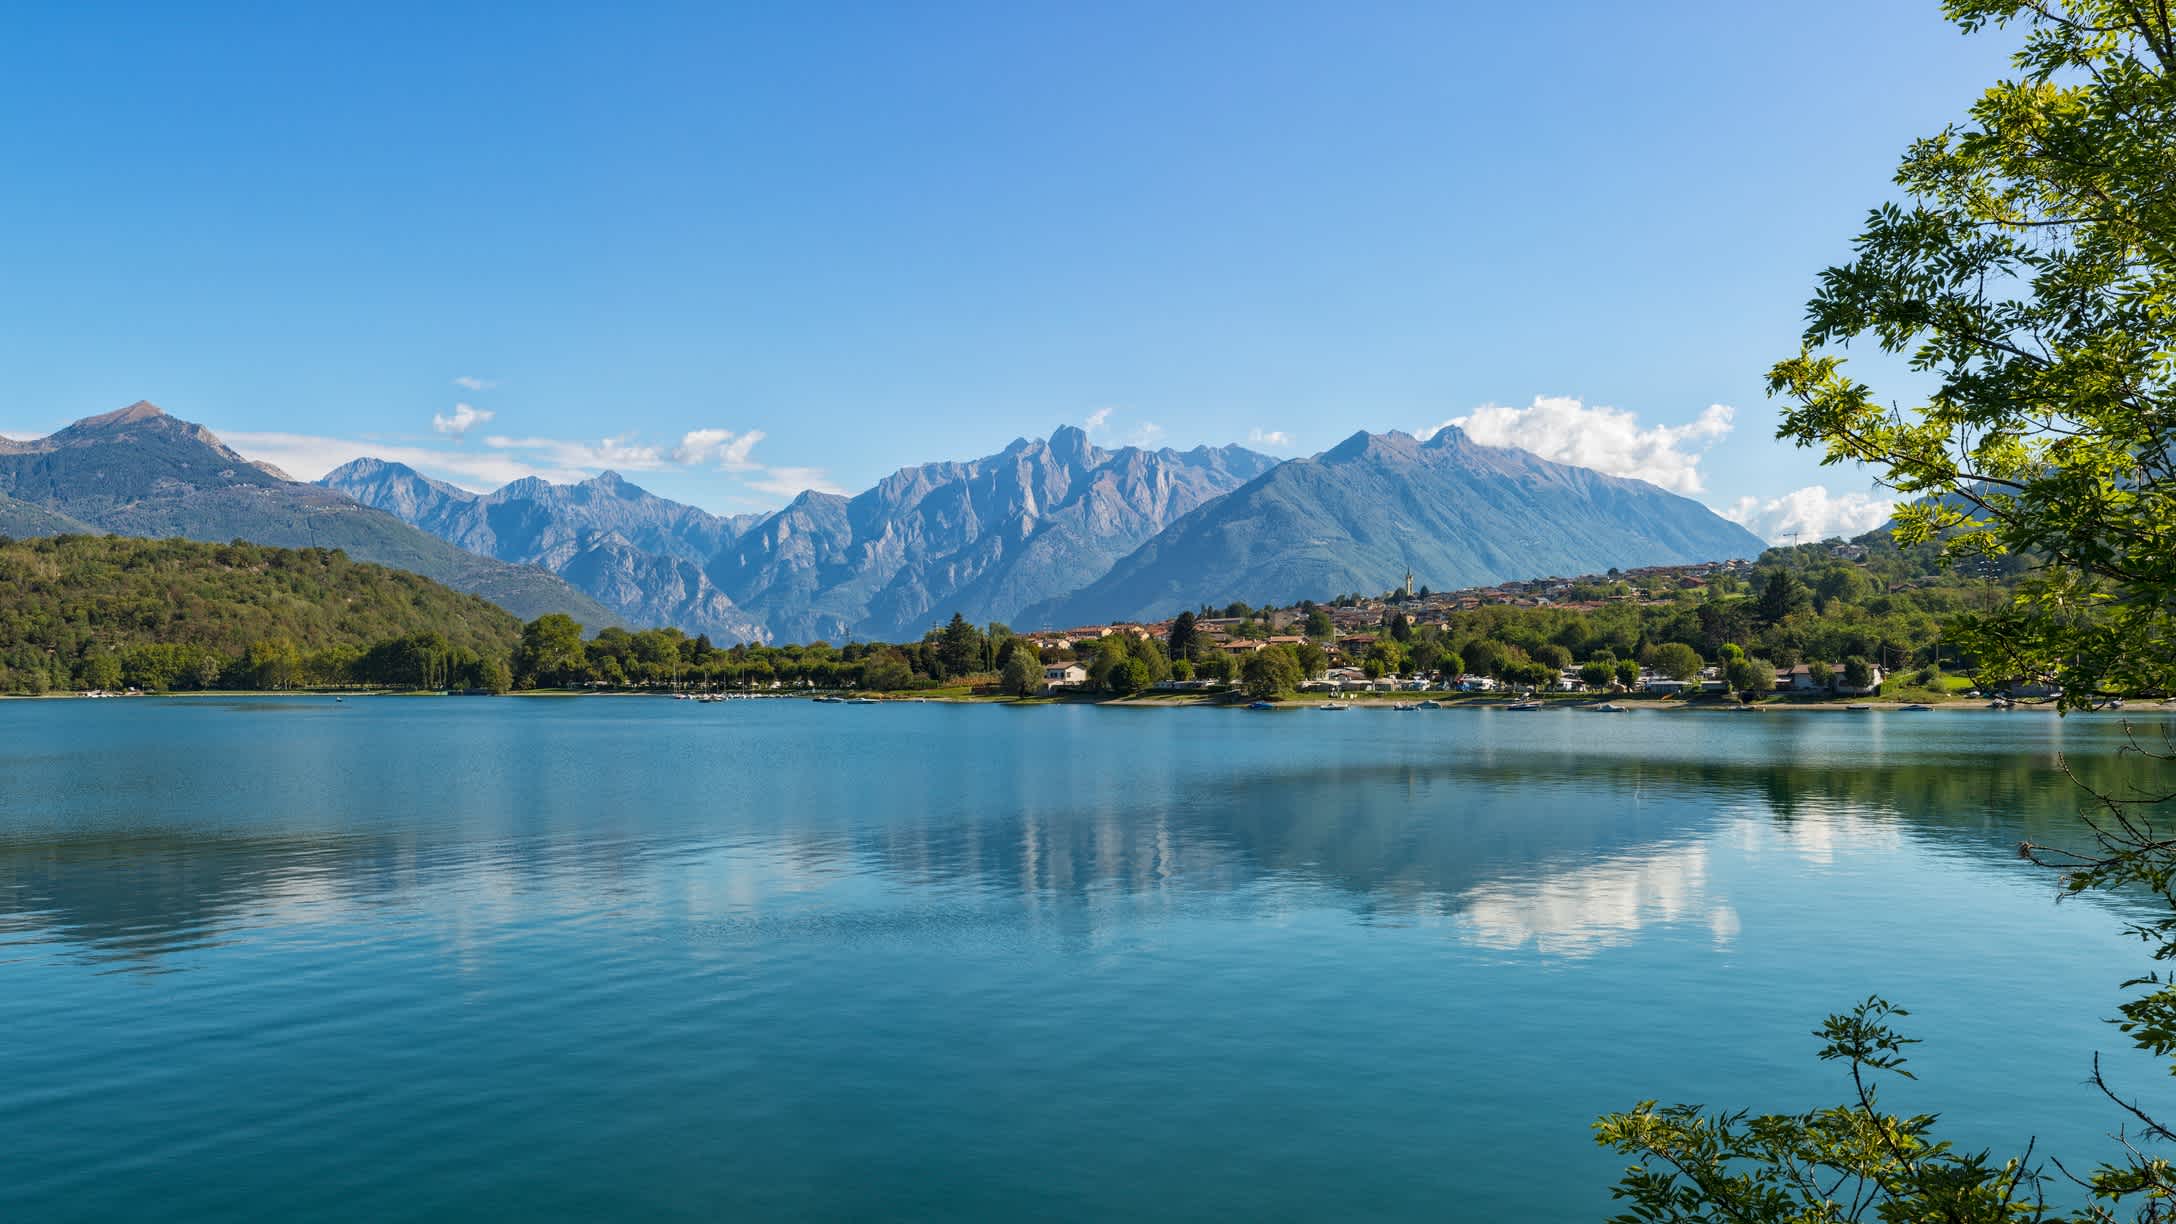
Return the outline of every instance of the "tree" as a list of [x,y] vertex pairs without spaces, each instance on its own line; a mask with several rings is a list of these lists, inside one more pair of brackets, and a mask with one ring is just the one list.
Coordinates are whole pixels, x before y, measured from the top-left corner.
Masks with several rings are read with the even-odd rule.
[[122,671],[120,660],[109,651],[96,649],[85,656],[78,667],[78,682],[84,689],[103,691],[119,689],[122,683]]
[[477,687],[491,694],[503,694],[511,688],[512,682],[511,669],[505,660],[493,656],[482,659],[479,666]]
[[1335,625],[1329,614],[1318,608],[1308,612],[1304,632],[1306,636],[1312,639],[1323,640],[1334,638],[1336,634]]
[[1614,666],[1616,682],[1620,687],[1629,690],[1638,685],[1640,678],[1640,666],[1635,659],[1618,660]]
[[588,663],[583,644],[580,624],[564,614],[551,612],[524,625],[521,641],[516,651],[512,667],[519,687],[554,687],[575,683],[587,677]]
[[1579,670],[1578,675],[1582,685],[1590,689],[1601,689],[1614,684],[1616,672],[1614,663],[1596,660],[1582,665]]
[[1398,643],[1406,643],[1411,641],[1413,634],[1412,623],[1402,610],[1393,614],[1388,627],[1390,635]]
[[1530,652],[1533,659],[1559,671],[1568,669],[1573,661],[1570,651],[1560,644],[1546,643],[1534,647]]
[[1781,567],[1773,567],[1763,572],[1761,589],[1756,601],[1756,610],[1759,621],[1765,625],[1775,625],[1795,613],[1806,610],[1812,603],[1812,594],[1801,580],[1789,570]]
[[1818,689],[1826,690],[1832,685],[1834,678],[1834,670],[1828,663],[1816,660],[1808,663],[1806,667],[1809,681]]
[[956,677],[968,674],[976,669],[981,659],[983,640],[981,633],[959,612],[955,612],[940,634],[937,646],[937,660],[942,670],[940,678]]
[[1872,688],[1874,683],[1872,663],[1864,657],[1855,655],[1846,659],[1843,670],[1843,681],[1845,686],[1853,689],[1864,690]]
[[[2176,36],[2167,5],[2130,0],[1947,0],[1944,11],[1966,31],[2022,25],[2015,76],[1987,90],[1965,123],[1912,145],[1896,178],[1911,200],[1875,210],[1849,264],[1823,273],[1800,354],[1773,367],[1769,390],[1788,403],[1781,435],[1825,450],[1824,462],[1868,464],[1884,484],[1917,500],[1897,511],[1894,538],[1905,547],[1934,543],[1951,563],[2022,557],[2032,565],[2013,599],[1950,618],[1945,636],[1978,660],[1981,674],[2057,682],[2066,708],[2176,683],[2176,460],[2170,353],[2176,350],[2176,224],[2168,189],[2176,173]],[[1633,1218],[1652,1220],[2048,1220],[2045,1180],[2031,1153],[2006,1161],[1940,1140],[1933,1115],[1891,1119],[1877,1112],[1872,1084],[1879,1073],[1902,1071],[1904,1038],[1888,1021],[1902,1012],[1876,997],[1825,1025],[1822,1058],[1846,1062],[1856,1102],[1803,1115],[1761,1116],[1645,1104],[1597,1123],[1598,1139],[1638,1162],[1617,1187]],[[2168,907],[2132,926],[2158,960],[2176,959],[2176,843],[2167,838],[2166,785],[2096,799],[2091,850],[2071,854],[2027,845],[2026,858],[2062,870],[2067,891],[2119,889]],[[2130,1132],[2114,1162],[2084,1175],[2092,1202],[2064,1219],[2166,1221],[2176,1169],[2152,1142],[2176,1132],[2143,1101],[2117,1095],[2094,1062],[2093,1078]],[[2176,982],[2159,972],[2133,980],[2120,1025],[2138,1047],[2159,1058],[2176,1057]],[[1932,389],[1916,403],[1854,381],[1834,349],[1862,336],[1907,359]],[[1865,659],[1846,660],[1846,684],[1870,679]],[[2142,753],[2165,772],[2176,755]]]
[[1188,658],[1196,639],[1195,615],[1190,611],[1181,611],[1173,621],[1168,634],[1167,645],[1170,656],[1175,660]]
[[301,667],[301,656],[293,641],[284,637],[277,637],[253,642],[245,657],[246,666],[256,687],[268,690],[283,690],[291,687]]
[[1241,678],[1242,689],[1248,696],[1265,700],[1274,700],[1293,694],[1301,682],[1298,667],[1286,651],[1265,648],[1250,655],[1243,666]]
[[889,649],[864,659],[861,676],[861,687],[878,691],[895,691],[907,689],[914,684],[914,672],[906,660],[897,650]]
[[1003,666],[1001,677],[1002,690],[1015,697],[1030,697],[1040,692],[1043,679],[1042,669],[1037,660],[1027,650],[1013,650]]
[[1110,668],[1105,681],[1106,686],[1111,693],[1121,697],[1130,696],[1145,690],[1151,684],[1151,675],[1148,667],[1141,659],[1129,657],[1120,661]]
[[[2176,462],[2168,445],[2176,420],[2169,352],[2176,349],[2176,228],[2166,202],[2176,163],[2176,47],[2164,7],[2123,0],[1949,0],[1944,8],[1967,31],[2018,24],[2026,30],[2013,77],[1987,90],[1965,123],[1913,145],[1896,175],[1910,202],[1879,207],[1856,242],[1853,262],[1823,273],[1800,354],[1773,367],[1769,390],[1788,404],[1780,435],[1824,450],[1824,462],[1868,464],[1882,483],[1918,500],[1898,510],[1895,536],[1907,544],[1937,539],[1950,560],[2022,554],[2039,562],[2011,604],[1954,618],[1950,636],[1991,675],[2055,681],[2071,708],[2102,695],[2176,687],[2176,544]],[[1914,405],[1851,379],[1834,349],[1865,336],[1927,374],[1932,390]]]
[[1769,695],[1774,691],[1776,675],[1774,668],[1767,660],[1740,655],[1727,663],[1725,670],[1726,685],[1744,699]]

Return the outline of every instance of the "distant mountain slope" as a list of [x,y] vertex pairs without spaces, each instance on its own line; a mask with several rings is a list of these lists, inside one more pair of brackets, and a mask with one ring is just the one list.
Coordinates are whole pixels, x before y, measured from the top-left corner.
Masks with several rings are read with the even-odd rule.
[[0,536],[27,538],[72,534],[96,535],[102,533],[96,528],[65,515],[0,495]]
[[1751,533],[1695,502],[1647,484],[1552,462],[1524,451],[1478,445],[1453,426],[1424,443],[1402,433],[1357,434],[1327,453],[1286,463],[1181,519],[1077,593],[1038,604],[1021,617],[1022,628],[1158,617],[1206,603],[1323,598],[1351,590],[1388,590],[1410,569],[1419,581],[1441,589],[1553,574],[1571,575],[1621,567],[1757,556],[1766,546]]
[[710,568],[711,577],[743,607],[790,637],[849,633],[870,638],[913,638],[957,610],[975,621],[1012,619],[1029,605],[1073,590],[1187,512],[1269,470],[1277,461],[1237,446],[1188,450],[1099,449],[1077,428],[1061,427],[1047,440],[1021,439],[985,459],[905,467],[852,500],[809,494],[744,534]]
[[535,477],[516,481],[491,494],[477,494],[428,478],[401,464],[363,458],[329,472],[320,483],[363,504],[380,509],[465,550],[507,562],[537,566],[563,578],[636,625],[670,625],[732,641],[765,639],[769,633],[759,621],[742,613],[705,575],[702,563],[726,546],[746,523],[652,495],[611,472],[577,484],[554,485]]
[[125,409],[79,421],[49,437],[0,448],[0,495],[59,518],[40,527],[24,516],[25,534],[48,535],[73,530],[65,520],[117,534],[219,541],[242,539],[269,546],[342,548],[355,560],[395,566],[482,596],[524,619],[554,611],[565,612],[593,628],[622,622],[602,605],[539,568],[513,566],[471,554],[339,493],[289,480],[273,468],[247,460],[202,427],[167,415],[145,401]]

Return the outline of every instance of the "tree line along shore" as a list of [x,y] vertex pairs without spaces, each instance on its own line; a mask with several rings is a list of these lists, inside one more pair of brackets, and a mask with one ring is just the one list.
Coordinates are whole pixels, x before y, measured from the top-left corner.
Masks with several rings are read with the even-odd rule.
[[298,690],[815,692],[854,691],[961,699],[1050,700],[1284,700],[1314,689],[1367,700],[1417,692],[1495,701],[1506,695],[1672,694],[1669,701],[1874,699],[1937,701],[2012,678],[1973,677],[1973,659],[1941,644],[1945,615],[1994,607],[2006,599],[2019,563],[1978,563],[1970,574],[1942,564],[1935,544],[1900,547],[1881,535],[1770,550],[1754,563],[1677,567],[1521,584],[1500,603],[1412,588],[1260,608],[1241,603],[1181,612],[1167,621],[1027,633],[955,616],[917,641],[722,645],[669,628],[585,630],[564,614],[522,622],[483,600],[402,571],[352,561],[339,551],[78,535],[0,542],[0,691],[12,694]]

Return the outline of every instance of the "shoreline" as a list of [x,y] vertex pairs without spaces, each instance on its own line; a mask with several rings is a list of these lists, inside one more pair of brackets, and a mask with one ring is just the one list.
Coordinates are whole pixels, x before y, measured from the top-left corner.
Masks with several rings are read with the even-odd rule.
[[[1913,706],[1992,713],[2060,713],[2054,701],[2030,702],[2001,709],[1977,698],[1926,702],[1901,699],[1822,700],[1774,700],[1745,704],[1716,700],[1684,701],[1626,696],[1584,695],[1542,698],[1541,711],[1603,712],[1595,708],[1606,703],[1618,706],[1617,712],[1718,713],[1741,711],[1839,714],[1906,711]],[[233,698],[364,698],[505,697],[536,699],[607,698],[673,698],[678,694],[658,691],[537,689],[494,694],[400,690],[197,690],[91,696],[82,693],[0,694],[0,703],[19,701],[93,701],[148,698],[190,700]],[[1225,693],[1144,694],[1102,699],[1087,695],[1012,698],[994,694],[906,692],[854,694],[881,704],[1001,705],[1013,707],[1090,706],[1141,709],[1248,709],[1252,699]],[[1397,705],[1433,699],[1441,710],[1507,710],[1514,699],[1492,695],[1414,693],[1314,694],[1275,702],[1275,711],[1313,710],[1329,700],[1351,709],[1395,710]],[[2176,700],[2135,699],[2123,708],[2073,712],[2100,714],[2176,714]],[[730,700],[813,701],[815,693],[724,694]]]

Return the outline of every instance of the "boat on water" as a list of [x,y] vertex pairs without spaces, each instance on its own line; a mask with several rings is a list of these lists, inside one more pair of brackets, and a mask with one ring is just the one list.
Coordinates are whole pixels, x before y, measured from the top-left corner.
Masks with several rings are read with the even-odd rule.
[[1525,711],[1538,710],[1544,708],[1543,702],[1533,699],[1520,700],[1504,707],[1508,710],[1517,711]]
[[1922,703],[1912,703],[1901,706],[1900,709],[1904,711],[1928,711],[1933,709],[1934,707],[1928,704]]
[[1853,712],[1866,712],[1871,711],[1872,705],[1865,703],[1854,703],[1846,705],[1845,710]]
[[1251,710],[1271,710],[1276,708],[1275,703],[1265,700],[1257,700],[1250,703],[1247,708]]
[[814,696],[813,701],[817,703],[837,703],[842,700],[839,696],[829,694]]
[[1332,701],[1320,704],[1316,708],[1320,710],[1331,711],[1342,711],[1350,708],[1348,704]]
[[1427,699],[1418,703],[1416,708],[1423,710],[1429,710],[1442,709],[1441,702],[1431,699]]
[[843,704],[858,704],[865,705],[880,704],[877,699],[865,696],[857,696],[843,699]]
[[1393,709],[1396,711],[1415,711],[1420,708],[1416,703],[1400,702],[1394,704]]
[[1610,702],[1602,702],[1590,708],[1595,712],[1618,713],[1629,712],[1629,708]]

